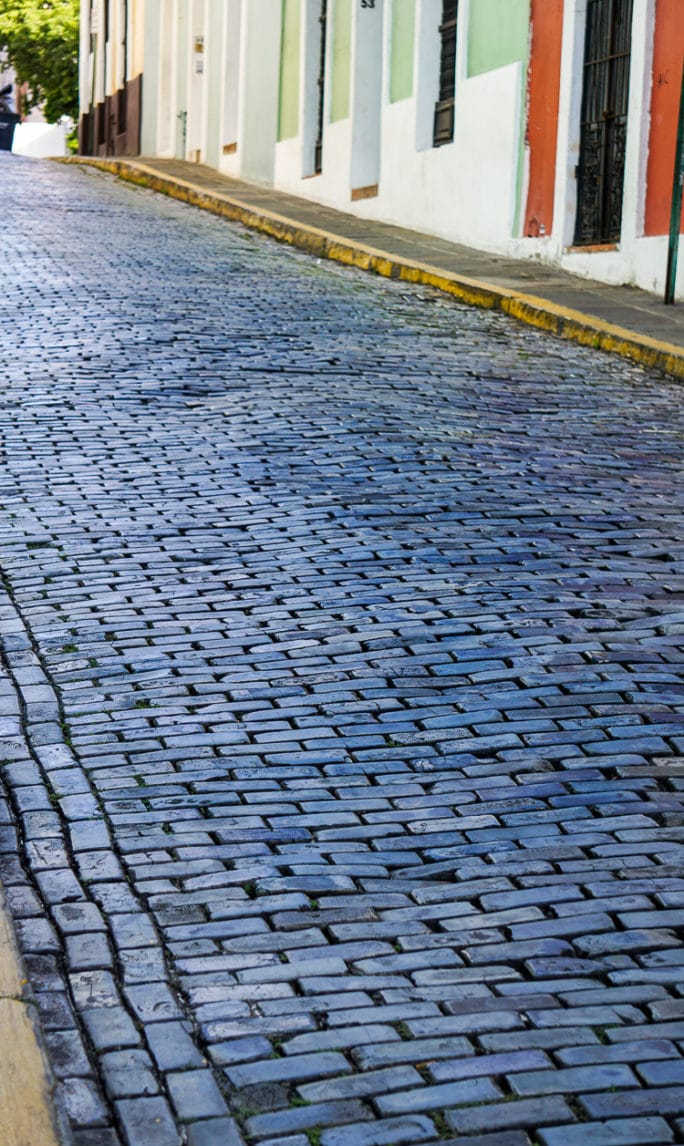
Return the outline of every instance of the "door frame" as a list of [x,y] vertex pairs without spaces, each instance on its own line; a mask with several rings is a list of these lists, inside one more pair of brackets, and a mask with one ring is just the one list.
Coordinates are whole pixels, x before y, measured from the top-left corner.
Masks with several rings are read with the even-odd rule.
[[[634,0],[588,0],[585,14],[582,59],[578,162],[576,170],[577,187],[573,241],[576,247],[615,246],[620,242],[624,213],[624,193],[627,165],[627,138],[630,108],[630,86],[632,66],[632,30],[634,19]],[[588,36],[588,11],[590,4],[596,11],[602,6],[609,23],[605,30],[611,40],[594,44],[595,67],[591,72],[587,66]],[[590,182],[588,158],[589,142],[585,133],[585,122],[596,126],[598,138],[596,149],[596,194],[587,193],[586,203],[582,203],[583,179],[586,187]],[[600,78],[602,91],[597,87],[600,102],[608,102],[608,108],[618,113],[607,118],[605,109],[602,119],[596,118],[589,121],[587,108],[592,90],[590,84],[594,78]],[[617,56],[613,51],[615,43],[615,14],[621,7],[626,9],[628,27],[623,38],[623,49]],[[581,214],[584,206],[595,209],[591,236],[586,237],[580,232]],[[611,178],[619,151],[612,132],[621,130],[615,125],[624,117],[621,170]],[[621,100],[615,99],[615,85],[620,76],[615,60],[625,60]],[[619,219],[611,217],[611,200],[614,194],[619,200]]]

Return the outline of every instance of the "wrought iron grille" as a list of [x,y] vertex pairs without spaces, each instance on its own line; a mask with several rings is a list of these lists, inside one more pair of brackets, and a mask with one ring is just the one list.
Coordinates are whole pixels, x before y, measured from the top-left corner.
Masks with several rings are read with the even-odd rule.
[[319,70],[318,79],[317,131],[314,152],[314,174],[320,174],[322,170],[322,153],[324,121],[325,77],[326,50],[327,14],[327,0],[321,0],[321,5],[319,18],[320,28]]
[[458,0],[443,0],[442,11],[442,20],[439,30],[441,42],[440,57],[439,95],[434,114],[433,142],[435,147],[451,142],[454,136],[454,109],[455,89]]
[[588,0],[586,22],[581,120],[580,152],[578,168],[578,200],[575,237],[575,245],[589,245],[613,243],[619,240],[621,228],[629,84],[631,33],[633,0]]

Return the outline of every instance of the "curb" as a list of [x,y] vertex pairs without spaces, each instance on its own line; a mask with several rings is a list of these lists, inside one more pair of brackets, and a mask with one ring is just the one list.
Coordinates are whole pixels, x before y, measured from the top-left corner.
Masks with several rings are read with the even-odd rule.
[[134,184],[150,189],[234,221],[315,255],[404,282],[430,286],[456,297],[463,302],[483,308],[499,310],[524,323],[582,345],[619,355],[643,366],[657,369],[684,381],[684,347],[658,340],[535,296],[455,274],[427,264],[398,257],[390,253],[302,223],[274,212],[256,208],[236,197],[205,191],[188,181],[161,174],[142,162],[84,157],[69,157],[57,162],[95,167]]
[[64,1125],[58,1128],[52,1093],[53,1088],[46,1059],[40,1045],[38,1019],[34,1008],[24,997],[25,979],[22,972],[13,931],[3,893],[0,888],[0,1027],[3,1037],[2,1062],[0,1066],[0,1123],[3,1146],[58,1146],[67,1141]]

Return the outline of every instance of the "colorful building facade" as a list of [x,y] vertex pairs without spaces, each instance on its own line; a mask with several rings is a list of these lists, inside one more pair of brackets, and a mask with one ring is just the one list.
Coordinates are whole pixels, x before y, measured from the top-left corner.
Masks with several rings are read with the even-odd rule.
[[[141,154],[183,158],[363,216],[404,226],[493,252],[559,266],[592,279],[634,284],[659,293],[664,286],[684,41],[684,0],[145,0],[141,130]],[[684,271],[681,267],[677,294],[684,298]]]
[[81,154],[100,156],[139,154],[144,42],[143,29],[144,0],[81,0],[79,75],[80,98],[79,149]]

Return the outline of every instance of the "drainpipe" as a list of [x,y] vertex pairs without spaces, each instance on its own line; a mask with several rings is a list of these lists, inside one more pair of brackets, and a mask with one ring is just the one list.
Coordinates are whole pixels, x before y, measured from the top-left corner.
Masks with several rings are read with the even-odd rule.
[[674,172],[666,279],[666,287],[664,300],[665,304],[674,304],[681,213],[684,178],[684,60],[683,62],[678,127],[675,154]]

